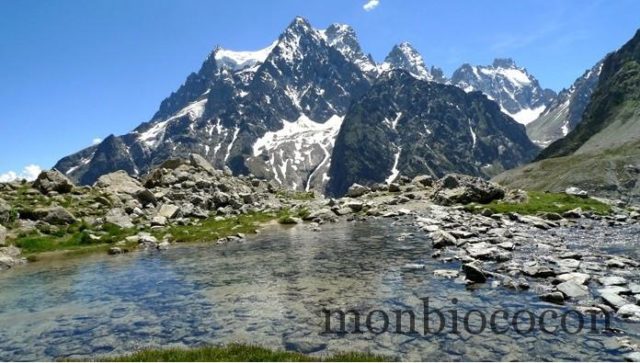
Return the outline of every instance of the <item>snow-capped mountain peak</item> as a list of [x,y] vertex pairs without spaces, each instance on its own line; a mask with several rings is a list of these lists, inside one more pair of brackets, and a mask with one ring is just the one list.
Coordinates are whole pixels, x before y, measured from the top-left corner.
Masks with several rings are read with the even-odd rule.
[[525,125],[533,121],[546,110],[551,101],[557,95],[551,90],[541,88],[536,78],[529,74],[525,68],[519,67],[511,58],[497,58],[491,65],[483,66],[474,66],[465,64],[455,71],[451,79],[452,83],[468,92],[475,91],[480,91],[500,105],[503,112],[510,116],[518,122]]
[[380,67],[383,72],[392,69],[402,69],[408,72],[418,79],[427,80],[433,80],[433,78],[427,67],[421,54],[408,42],[402,42],[402,43],[395,45],[385,59],[384,63]]
[[278,42],[276,41],[264,48],[256,51],[237,51],[229,50],[219,47],[214,50],[214,57],[218,66],[230,69],[235,71],[252,67],[258,64],[263,63]]
[[372,75],[376,68],[375,62],[362,51],[355,32],[352,27],[344,24],[331,24],[327,29],[320,31],[329,45],[341,52],[345,57],[356,64],[365,74]]

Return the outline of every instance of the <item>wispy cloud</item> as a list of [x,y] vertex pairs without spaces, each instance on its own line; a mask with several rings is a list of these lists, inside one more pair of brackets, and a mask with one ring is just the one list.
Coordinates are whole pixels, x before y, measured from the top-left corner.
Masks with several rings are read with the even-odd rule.
[[9,171],[3,174],[0,174],[0,182],[9,182],[17,180],[25,179],[29,181],[35,180],[42,170],[40,166],[33,164],[25,166],[21,172]]
[[370,11],[374,9],[379,5],[380,1],[381,0],[368,0],[366,4],[364,4],[363,9],[366,11]]
[[96,145],[102,142],[102,139],[100,138],[94,138],[92,141],[92,145]]

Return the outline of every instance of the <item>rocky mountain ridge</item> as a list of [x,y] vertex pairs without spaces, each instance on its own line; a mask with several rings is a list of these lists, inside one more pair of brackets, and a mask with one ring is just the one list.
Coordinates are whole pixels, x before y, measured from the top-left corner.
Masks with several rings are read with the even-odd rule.
[[[234,51],[216,47],[203,63],[199,71],[189,75],[182,86],[163,101],[151,120],[140,125],[130,133],[120,136],[111,135],[98,145],[92,146],[60,160],[54,167],[73,180],[83,184],[93,184],[102,174],[124,169],[130,175],[142,175],[169,159],[199,153],[219,169],[229,168],[235,175],[249,174],[275,181],[288,189],[324,191],[328,182],[333,176],[330,171],[333,149],[344,119],[352,102],[359,99],[385,74],[400,69],[423,81],[448,83],[441,70],[434,67],[428,69],[422,57],[409,43],[401,43],[393,48],[382,64],[378,65],[362,51],[353,29],[346,25],[334,24],[323,30],[313,28],[306,19],[297,17],[273,43],[258,51]],[[463,171],[453,168],[448,171]]]

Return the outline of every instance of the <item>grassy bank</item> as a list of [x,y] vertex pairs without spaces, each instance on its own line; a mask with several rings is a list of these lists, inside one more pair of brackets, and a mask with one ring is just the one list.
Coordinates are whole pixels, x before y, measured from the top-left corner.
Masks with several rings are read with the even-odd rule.
[[279,350],[271,350],[264,348],[255,346],[239,344],[232,344],[223,346],[212,346],[196,348],[183,348],[149,349],[140,351],[132,354],[115,357],[106,357],[102,361],[135,362],[149,362],[153,361],[170,362],[193,361],[271,361],[291,361],[295,362],[316,361],[339,361],[356,362],[379,361],[387,361],[390,359],[381,356],[363,353],[342,353],[325,357],[315,357],[295,352],[291,352]]
[[[278,213],[251,213],[223,218],[211,217],[200,221],[195,225],[173,225],[159,230],[141,229],[134,228],[126,229],[110,224],[105,224],[99,229],[90,229],[86,224],[78,223],[68,226],[56,227],[56,230],[43,232],[35,231],[29,234],[18,236],[10,242],[22,249],[23,255],[32,261],[38,260],[45,256],[63,256],[99,252],[105,252],[116,243],[124,241],[126,237],[135,235],[141,231],[150,232],[160,240],[167,234],[173,242],[201,242],[214,241],[220,238],[240,233],[247,234],[255,233],[257,228],[262,224],[281,218],[290,212],[282,211]],[[136,248],[136,243],[125,243],[117,246],[132,249]]]
[[563,213],[580,207],[584,211],[590,211],[597,214],[603,215],[611,213],[611,207],[608,205],[591,198],[582,198],[561,193],[528,192],[528,201],[524,203],[508,203],[501,200],[492,202],[488,204],[470,204],[466,208],[473,211],[481,211],[486,208],[490,210],[494,213],[507,213],[512,212],[527,215],[533,215],[541,213]]

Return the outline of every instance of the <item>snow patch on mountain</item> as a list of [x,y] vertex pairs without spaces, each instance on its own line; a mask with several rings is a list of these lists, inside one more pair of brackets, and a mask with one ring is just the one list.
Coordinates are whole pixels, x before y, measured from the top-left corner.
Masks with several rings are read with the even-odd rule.
[[513,114],[502,108],[502,111],[521,124],[526,125],[534,121],[545,111],[546,107],[545,105],[541,105],[533,109],[529,108],[521,109],[521,110]]
[[214,52],[216,61],[218,65],[233,70],[239,70],[252,67],[258,64],[263,63],[276,45],[278,41],[274,41],[272,44],[262,49],[255,51],[234,51],[218,47]]
[[191,103],[166,120],[158,122],[152,126],[152,127],[138,135],[138,140],[148,147],[151,148],[155,147],[162,139],[167,126],[171,122],[182,117],[187,116],[193,121],[201,118],[204,112],[207,98]]

